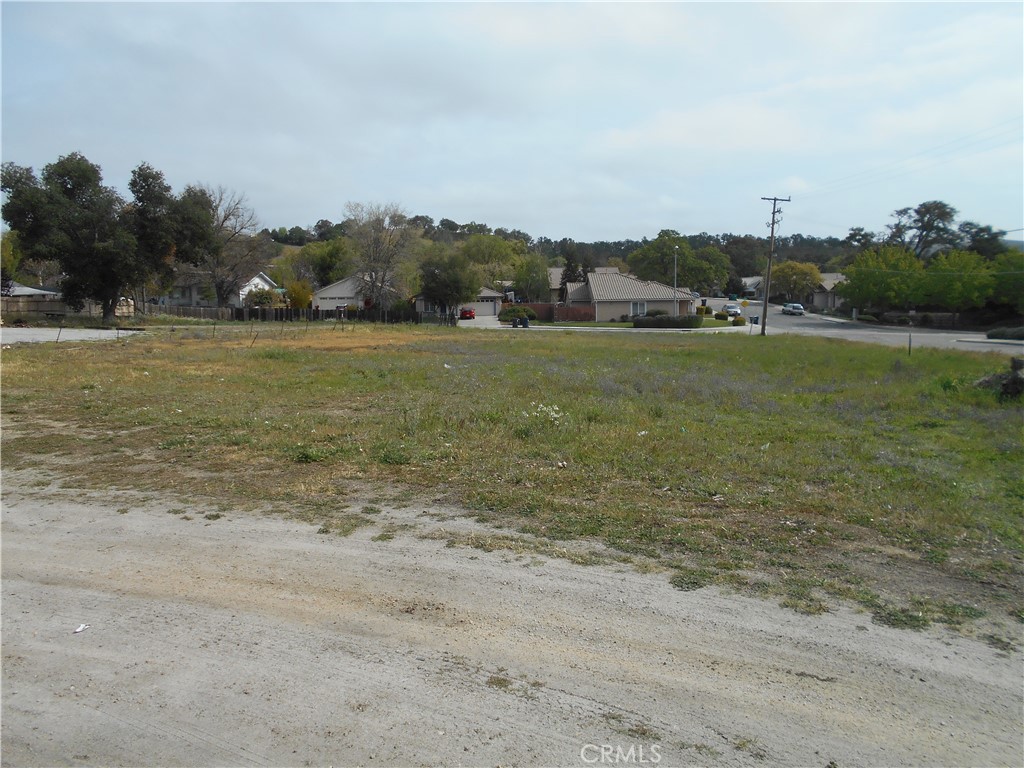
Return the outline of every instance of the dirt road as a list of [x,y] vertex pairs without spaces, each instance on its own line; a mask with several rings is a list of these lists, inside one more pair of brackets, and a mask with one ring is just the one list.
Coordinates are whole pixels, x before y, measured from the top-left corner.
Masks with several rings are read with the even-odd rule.
[[[478,525],[447,510],[383,509],[376,524],[346,537],[318,533],[316,527],[241,511],[213,519],[175,499],[152,500],[126,493],[97,495],[61,488],[47,476],[4,470],[2,518],[3,624],[2,757],[3,766],[120,765],[390,766],[689,765],[740,766],[1022,766],[1022,654],[1006,653],[938,626],[920,633],[881,627],[851,608],[814,618],[713,589],[680,592],[660,573],[643,574],[625,566],[579,566],[560,558],[446,546],[443,531],[470,531]],[[380,536],[387,523],[395,537]]]

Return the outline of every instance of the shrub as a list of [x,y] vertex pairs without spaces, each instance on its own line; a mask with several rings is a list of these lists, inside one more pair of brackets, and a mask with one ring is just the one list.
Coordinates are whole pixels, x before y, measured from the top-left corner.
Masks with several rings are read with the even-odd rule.
[[729,315],[724,312],[715,312],[713,317],[717,320],[724,321],[729,321]]
[[858,316],[858,320],[863,322],[872,323],[877,323],[878,321],[876,317],[872,315],[868,314],[862,314]]
[[990,339],[1017,340],[1024,340],[1024,327],[1004,327],[1000,328],[994,328],[987,332],[986,337]]
[[746,325],[746,318],[742,316],[736,316],[732,321],[732,326],[741,326]]
[[537,314],[532,308],[522,305],[511,305],[502,309],[499,315],[499,322],[511,322],[513,318],[518,319],[526,318],[532,321],[537,320]]
[[660,309],[654,309],[647,311],[646,316],[649,317],[655,317],[668,315],[667,311]]
[[663,315],[653,316],[649,315],[646,317],[638,317],[633,319],[633,328],[687,328],[689,329],[701,327],[703,323],[703,316],[697,315],[693,315],[674,317],[667,315]]

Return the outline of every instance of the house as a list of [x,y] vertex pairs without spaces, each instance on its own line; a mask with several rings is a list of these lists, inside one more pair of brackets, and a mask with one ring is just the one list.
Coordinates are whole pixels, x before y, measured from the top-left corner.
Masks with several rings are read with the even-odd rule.
[[351,306],[363,307],[363,298],[361,294],[363,282],[359,275],[353,275],[323,287],[314,292],[312,301],[314,307],[324,310],[333,310]]
[[[482,286],[474,301],[465,303],[457,307],[447,308],[451,311],[463,308],[469,308],[475,310],[477,317],[496,317],[499,313],[506,294]],[[420,293],[415,300],[415,307],[418,312],[437,313],[440,308],[428,301]]]
[[686,315],[694,314],[697,296],[687,288],[675,288],[653,281],[643,281],[632,275],[620,273],[615,267],[594,268],[587,276],[587,282],[566,284],[566,302],[567,307],[590,305],[594,311],[594,319],[599,322],[615,321],[625,316],[643,316],[655,309],[670,314]]
[[281,290],[277,284],[263,272],[259,272],[258,274],[249,280],[240,287],[236,296],[232,296],[229,301],[229,305],[240,308],[245,306],[245,299],[248,293],[254,290],[267,290],[275,292],[280,292]]
[[741,278],[743,285],[743,290],[741,298],[748,299],[756,299],[760,300],[764,298],[764,276],[753,276],[751,277],[745,277]]
[[[155,297],[155,303],[172,306],[213,307],[217,305],[216,294],[212,285],[210,272],[199,268],[183,266],[178,269],[174,285],[166,296]],[[237,292],[228,297],[227,306],[238,308],[245,307],[245,297],[252,291],[258,289],[268,290],[279,293],[283,290],[263,272],[259,272],[240,286]]]
[[810,302],[813,307],[820,310],[833,310],[839,308],[843,303],[842,297],[838,296],[835,291],[836,286],[845,280],[844,275],[840,273],[821,273],[822,280],[814,291]]

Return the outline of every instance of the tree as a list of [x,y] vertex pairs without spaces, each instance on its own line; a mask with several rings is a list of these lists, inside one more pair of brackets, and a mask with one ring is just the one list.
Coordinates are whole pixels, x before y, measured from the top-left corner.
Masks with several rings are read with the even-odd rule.
[[992,294],[995,284],[990,264],[980,255],[971,251],[955,250],[936,255],[926,269],[920,285],[918,298],[920,303],[956,312],[983,306]]
[[723,252],[714,246],[705,246],[695,253],[687,240],[674,230],[662,230],[654,241],[649,242],[629,255],[628,260],[631,271],[640,279],[657,281],[670,286],[687,287],[706,292],[725,284],[729,274],[729,259]]
[[822,279],[817,265],[792,261],[786,261],[773,268],[772,277],[772,287],[777,293],[785,295],[789,299],[796,299],[803,300],[815,291]]
[[849,229],[849,233],[843,242],[849,246],[854,248],[858,251],[862,251],[872,247],[876,244],[877,240],[875,233],[867,231],[862,227],[854,227]]
[[958,227],[959,241],[960,247],[978,254],[986,259],[993,259],[1010,249],[1003,240],[1006,235],[1005,231],[995,230],[990,226],[982,226],[972,221],[964,221]]
[[1019,314],[1024,315],[1024,252],[1014,248],[998,256],[992,263],[992,274],[995,281],[992,299],[996,302],[1009,306]]
[[2,206],[3,219],[15,230],[26,253],[37,259],[55,259],[60,263],[65,276],[62,283],[64,302],[80,311],[88,298],[101,304],[104,322],[115,323],[115,309],[126,287],[142,282],[148,266],[139,256],[125,202],[115,190],[102,184],[102,170],[79,153],[71,153],[46,166],[38,180],[31,169],[5,162],[0,177],[0,186],[8,198]]
[[441,307],[443,313],[454,308],[460,304],[472,300],[477,296],[481,286],[476,270],[468,257],[460,251],[452,253],[437,252],[427,257],[421,264],[421,292],[425,299]]
[[525,244],[518,240],[506,240],[491,234],[472,234],[460,245],[460,251],[473,263],[479,266],[479,275],[482,283],[494,287],[501,281],[513,278],[516,260],[525,253]]
[[356,247],[363,297],[374,307],[383,308],[389,305],[388,297],[401,287],[396,284],[402,261],[407,258],[409,249],[417,230],[408,226],[408,218],[402,209],[394,203],[384,205],[349,203],[346,208],[349,218],[345,225]]
[[327,241],[306,243],[297,254],[284,257],[291,268],[293,278],[307,281],[317,289],[342,279],[352,274],[356,270],[357,258],[352,242],[346,238],[337,238]]
[[930,258],[936,251],[956,246],[959,237],[953,226],[957,211],[946,203],[939,201],[929,201],[912,208],[897,209],[892,215],[896,221],[887,226],[889,233],[885,241],[886,244],[906,247],[919,257]]
[[18,273],[22,258],[21,251],[17,244],[17,234],[11,231],[0,234],[0,295],[10,296],[13,282]]
[[169,290],[181,265],[196,265],[209,250],[216,245],[208,196],[188,187],[179,198],[174,196],[162,173],[144,162],[133,171],[129,185],[134,200],[128,208],[129,222],[136,240],[137,256],[144,266],[146,284],[155,286],[158,293],[162,294]]
[[769,241],[765,238],[760,238],[749,235],[739,236],[728,234],[721,237],[723,251],[729,258],[736,275],[740,277],[748,277],[763,274],[766,268],[769,248]]
[[202,188],[197,194],[206,194],[211,215],[212,241],[210,247],[202,255],[202,266],[208,271],[218,307],[229,306],[243,284],[265,268],[280,249],[268,236],[260,232],[258,220],[254,211],[247,206],[245,196],[221,187],[215,188]]
[[547,259],[538,254],[531,254],[521,258],[515,272],[514,287],[517,296],[529,301],[540,302],[549,302],[550,289]]
[[885,309],[910,306],[918,295],[923,266],[920,260],[905,247],[886,245],[874,248],[859,254],[844,272],[845,281],[836,286],[836,292],[855,307]]
[[285,294],[289,306],[294,309],[306,309],[311,306],[313,295],[312,287],[308,281],[299,279],[289,282],[285,287]]
[[259,287],[247,292],[245,296],[244,303],[246,307],[274,307],[278,302],[278,295],[271,289]]

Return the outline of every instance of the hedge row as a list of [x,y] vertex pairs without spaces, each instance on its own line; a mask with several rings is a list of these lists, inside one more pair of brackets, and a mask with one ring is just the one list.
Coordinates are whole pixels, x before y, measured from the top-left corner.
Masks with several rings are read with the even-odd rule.
[[703,315],[691,315],[674,317],[666,315],[657,315],[659,316],[638,317],[633,319],[633,328],[682,328],[687,329],[700,328],[703,323]]

